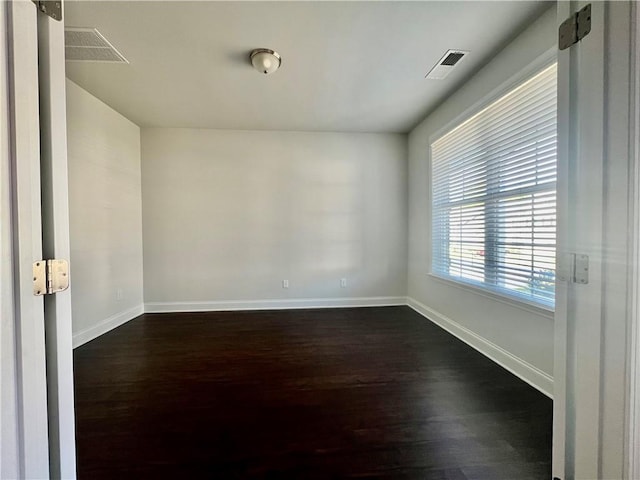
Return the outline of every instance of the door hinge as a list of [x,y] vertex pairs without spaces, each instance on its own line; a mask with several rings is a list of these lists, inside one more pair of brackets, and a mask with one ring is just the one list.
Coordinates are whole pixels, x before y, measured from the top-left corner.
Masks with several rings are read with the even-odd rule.
[[579,11],[573,14],[559,26],[559,35],[558,44],[560,51],[568,48],[584,38],[591,32],[591,4],[588,4]]
[[571,253],[558,256],[557,279],[572,283],[585,284],[589,283],[589,255]]
[[32,0],[37,7],[39,11],[58,21],[62,21],[62,0]]
[[63,259],[40,260],[33,264],[33,292],[35,296],[39,296],[57,293],[66,290],[69,286],[69,271],[68,262]]

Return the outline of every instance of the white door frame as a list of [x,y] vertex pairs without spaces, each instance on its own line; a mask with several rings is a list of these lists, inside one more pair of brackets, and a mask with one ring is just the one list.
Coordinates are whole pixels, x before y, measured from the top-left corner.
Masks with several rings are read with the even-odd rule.
[[631,60],[633,26],[632,17],[634,2],[606,3],[607,18],[604,51],[606,69],[604,121],[604,176],[603,180],[605,195],[603,230],[603,298],[601,343],[602,347],[600,403],[599,472],[600,478],[622,478],[629,475],[627,468],[629,441],[628,428],[630,391],[629,358],[633,351],[629,346],[633,322],[631,301],[632,281],[635,269],[633,243],[638,231],[634,224],[635,207],[633,203],[635,188],[633,181],[635,169],[632,148],[634,133],[633,119],[634,89],[632,79],[633,66]]
[[8,2],[0,2],[0,28],[3,40],[0,44],[0,109],[2,113],[0,120],[0,202],[0,317],[2,321],[0,325],[0,478],[20,478],[19,439],[17,416],[17,369],[15,349],[16,336],[13,279],[13,245],[11,211],[12,202],[11,161],[11,136],[8,74],[9,66],[8,21]]
[[[603,163],[604,63],[605,7],[602,2],[593,2],[592,7],[592,28],[588,36],[570,48],[558,52],[558,224],[557,247],[558,269],[556,290],[554,369],[554,403],[553,476],[563,480],[583,478],[598,478],[600,364],[601,360],[602,299],[603,227],[604,206]],[[572,282],[571,254],[588,254],[590,268],[589,283],[585,285]],[[560,1],[558,5],[558,25],[588,2]]]
[[[28,0],[15,0],[10,2],[4,2],[7,16],[6,27],[9,57],[7,62],[10,135],[11,150],[9,154],[11,219],[10,227],[12,238],[11,246],[14,303],[13,312],[15,343],[15,383],[16,403],[15,407],[17,430],[14,446],[18,461],[17,470],[20,478],[49,478],[48,427],[45,340],[43,299],[33,295],[32,268],[33,262],[42,259],[40,176],[39,104],[37,54],[38,48],[36,12],[34,4]],[[3,388],[9,379],[2,378]]]
[[71,308],[70,290],[46,298],[33,295],[32,264],[45,258],[69,258],[68,181],[67,168],[64,42],[64,25],[39,12],[32,0],[14,0],[1,3],[2,29],[7,40],[2,51],[7,82],[6,89],[5,122],[0,122],[0,133],[11,147],[2,158],[3,182],[0,186],[2,217],[2,297],[3,327],[0,333],[0,347],[3,360],[1,374],[2,438],[0,456],[0,478],[58,478],[71,479],[76,477]]
[[[630,148],[635,133],[632,118],[634,93],[630,87],[631,71],[630,58],[632,25],[631,16],[632,2],[592,2],[592,29],[588,36],[568,50],[559,52],[559,159],[559,221],[558,254],[560,260],[569,252],[589,255],[589,283],[585,285],[561,281],[557,284],[554,413],[554,477],[564,480],[640,478],[630,465],[628,450],[634,441],[630,427],[629,386],[630,329],[633,324],[630,298],[632,278],[638,274],[633,245],[640,233],[632,220],[638,215],[638,204],[634,205],[634,163]],[[558,3],[558,24],[588,2],[562,2]],[[559,275],[570,276],[561,261]]]

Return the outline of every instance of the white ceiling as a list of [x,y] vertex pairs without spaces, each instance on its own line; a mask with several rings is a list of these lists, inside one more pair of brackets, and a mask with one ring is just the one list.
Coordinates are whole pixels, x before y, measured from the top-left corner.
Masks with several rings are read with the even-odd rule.
[[[140,126],[273,130],[377,132],[406,132],[483,65],[525,25],[542,13],[550,4],[538,1],[456,2],[259,2],[74,1],[66,3],[65,24],[74,27],[96,27],[129,60],[131,64],[67,63],[68,77]],[[252,69],[248,56],[252,49],[261,47],[276,49],[283,57],[282,69],[266,77]],[[423,77],[449,48],[472,51],[445,80],[428,80]]]

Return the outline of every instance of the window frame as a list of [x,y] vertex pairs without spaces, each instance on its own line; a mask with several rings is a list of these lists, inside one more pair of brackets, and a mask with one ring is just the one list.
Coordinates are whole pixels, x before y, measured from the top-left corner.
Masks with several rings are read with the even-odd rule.
[[428,195],[427,223],[428,235],[427,275],[438,282],[464,290],[499,302],[541,315],[552,318],[555,311],[555,301],[553,306],[531,300],[486,286],[483,282],[476,282],[443,275],[433,270],[433,254],[434,250],[433,237],[433,195],[432,176],[433,162],[431,148],[432,144],[451,131],[526,81],[558,61],[556,48],[551,48],[498,86],[485,94],[471,106],[456,114],[428,137],[427,151]]

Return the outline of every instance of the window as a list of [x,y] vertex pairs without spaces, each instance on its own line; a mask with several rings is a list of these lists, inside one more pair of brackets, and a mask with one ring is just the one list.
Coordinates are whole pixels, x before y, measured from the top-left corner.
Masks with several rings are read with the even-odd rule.
[[554,306],[556,221],[557,68],[554,63],[522,83],[436,140],[431,145],[432,177],[432,218],[433,252],[432,273],[441,277],[473,285],[548,308]]

